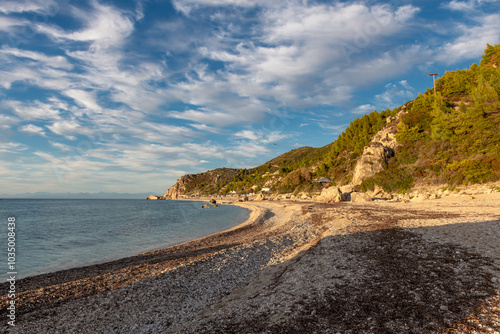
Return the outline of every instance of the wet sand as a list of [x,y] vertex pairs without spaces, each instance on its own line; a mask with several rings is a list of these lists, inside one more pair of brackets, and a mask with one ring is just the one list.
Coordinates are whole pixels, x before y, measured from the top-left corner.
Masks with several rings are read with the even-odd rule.
[[[498,192],[474,197],[452,197],[416,203],[394,203],[386,202],[325,204],[303,201],[270,201],[238,203],[253,210],[248,221],[230,230],[179,245],[107,263],[27,278],[18,281],[17,326],[13,333],[243,333],[302,333],[306,332],[329,333],[483,333],[500,332],[500,199]],[[2,287],[0,317],[6,320],[6,283]],[[5,320],[0,325],[0,332],[9,330]]]

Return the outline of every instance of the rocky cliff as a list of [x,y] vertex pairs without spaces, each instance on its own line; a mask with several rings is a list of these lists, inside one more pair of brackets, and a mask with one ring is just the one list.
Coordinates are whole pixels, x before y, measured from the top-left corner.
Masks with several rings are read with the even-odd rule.
[[183,194],[185,193],[186,189],[185,184],[187,180],[192,175],[184,175],[176,181],[176,183],[170,188],[166,191],[164,196],[166,199],[170,199],[174,200],[176,199],[180,199]]
[[395,155],[395,150],[398,145],[396,138],[397,128],[402,116],[406,113],[406,106],[404,105],[399,113],[395,117],[387,118],[387,126],[385,127],[375,135],[373,137],[369,145],[365,147],[362,155],[356,164],[353,173],[352,184],[356,186],[361,184],[365,180],[384,170],[386,165],[388,164],[388,160]]
[[235,179],[240,170],[236,169],[221,168],[198,174],[187,174],[178,179],[174,185],[165,192],[165,199],[179,199],[187,195],[193,195],[197,196],[204,195],[211,195],[218,194],[220,190],[224,188],[227,184]]

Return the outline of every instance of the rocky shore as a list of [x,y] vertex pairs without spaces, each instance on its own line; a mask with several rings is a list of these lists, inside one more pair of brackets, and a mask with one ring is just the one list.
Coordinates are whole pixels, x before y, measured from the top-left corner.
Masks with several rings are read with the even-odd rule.
[[[253,209],[251,216],[247,222],[230,230],[176,246],[108,263],[28,278],[19,281],[17,328],[8,328],[6,320],[0,324],[0,332],[17,333],[398,333],[494,333],[500,331],[500,193],[476,195],[472,198],[450,197],[422,202],[396,203],[382,201],[363,203],[344,202],[327,204],[309,201],[262,201],[237,204]],[[6,319],[6,283],[1,286],[1,318]]]

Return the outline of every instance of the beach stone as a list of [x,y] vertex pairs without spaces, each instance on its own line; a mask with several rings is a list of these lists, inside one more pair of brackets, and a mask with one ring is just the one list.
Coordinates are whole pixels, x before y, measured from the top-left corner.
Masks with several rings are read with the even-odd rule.
[[417,194],[417,195],[413,197],[410,201],[413,202],[420,202],[426,200],[430,199],[429,198],[429,195],[425,194]]
[[339,188],[335,187],[324,188],[317,200],[321,202],[326,203],[338,202],[342,201],[342,193]]
[[209,204],[214,204],[215,205],[217,203],[215,199],[211,199],[209,202]]
[[266,200],[266,198],[264,194],[261,193],[253,200],[258,201]]
[[355,191],[354,186],[352,185],[345,185],[339,188],[339,189],[343,194],[346,193],[351,193]]
[[204,205],[203,204],[202,208],[210,208],[210,205],[208,204]]
[[385,193],[382,187],[378,185],[375,185],[373,191],[369,192],[369,194],[372,198],[375,197],[384,197],[385,195]]
[[368,194],[366,193],[354,192],[350,194],[351,202],[368,202],[372,201],[372,197]]

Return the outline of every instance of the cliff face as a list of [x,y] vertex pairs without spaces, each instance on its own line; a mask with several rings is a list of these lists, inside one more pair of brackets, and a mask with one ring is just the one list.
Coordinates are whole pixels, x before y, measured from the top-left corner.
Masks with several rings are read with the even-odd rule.
[[180,199],[182,195],[186,193],[186,188],[185,184],[188,179],[189,179],[191,175],[185,175],[183,176],[177,180],[175,184],[165,192],[165,199],[170,199],[174,200],[176,199]]
[[398,144],[395,136],[397,132],[398,125],[402,116],[406,113],[406,106],[403,106],[400,112],[394,118],[387,119],[388,123],[386,126],[373,137],[369,145],[365,147],[362,155],[356,164],[353,173],[352,185],[360,185],[365,180],[384,170],[387,164],[389,159],[395,155],[395,150]]

